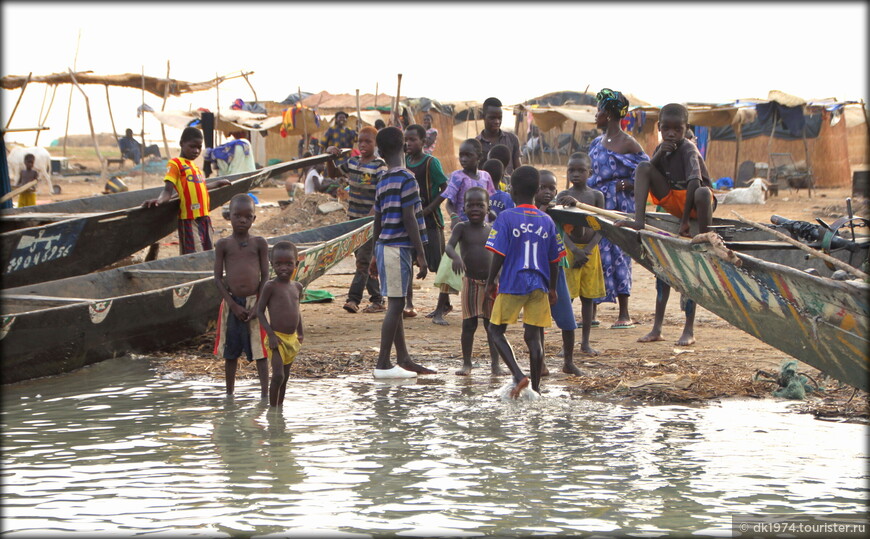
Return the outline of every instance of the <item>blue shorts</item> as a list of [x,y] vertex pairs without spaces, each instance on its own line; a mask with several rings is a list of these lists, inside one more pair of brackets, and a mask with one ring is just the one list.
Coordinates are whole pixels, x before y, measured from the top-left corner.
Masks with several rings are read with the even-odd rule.
[[405,297],[413,275],[412,262],[412,249],[407,247],[401,247],[386,245],[376,241],[375,246],[375,255],[381,287],[381,295],[388,298],[395,297]]
[[577,325],[567,284],[564,268],[559,265],[556,286],[557,298],[557,302],[551,306],[551,315],[558,328],[564,331],[569,331],[577,329]]

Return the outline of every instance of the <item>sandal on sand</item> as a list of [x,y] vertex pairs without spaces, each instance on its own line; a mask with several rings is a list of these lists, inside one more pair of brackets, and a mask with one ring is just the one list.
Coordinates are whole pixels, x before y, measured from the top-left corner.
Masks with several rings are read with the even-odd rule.
[[414,308],[410,309],[407,309],[403,310],[403,318],[412,318],[417,316],[418,315],[418,311]]
[[347,301],[344,305],[343,307],[346,311],[350,313],[354,313],[354,314],[359,312],[359,305],[355,302],[351,301]]
[[[599,327],[601,324],[599,320],[592,320],[590,324],[591,327]],[[581,323],[582,325],[582,322]]]
[[611,326],[611,329],[628,329],[635,328],[635,324],[631,322],[617,322]]
[[362,310],[363,313],[378,313],[383,312],[386,310],[382,303],[370,303],[367,307]]

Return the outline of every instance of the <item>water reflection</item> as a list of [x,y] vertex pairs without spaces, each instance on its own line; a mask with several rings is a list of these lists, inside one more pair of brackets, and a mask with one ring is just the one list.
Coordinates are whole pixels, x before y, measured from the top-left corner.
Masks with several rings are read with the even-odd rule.
[[784,404],[768,401],[727,401],[703,407],[667,406],[625,406],[583,398],[553,385],[545,388],[545,400],[512,404],[500,400],[497,382],[483,376],[462,378],[448,376],[393,383],[375,382],[366,377],[291,381],[284,408],[275,411],[260,401],[254,386],[240,385],[233,401],[224,397],[221,383],[170,380],[156,377],[145,362],[120,358],[72,374],[3,387],[3,443],[4,529],[8,534],[73,532],[152,533],[234,535],[328,532],[449,535],[628,532],[642,534],[725,530],[734,512],[854,513],[867,510],[867,428],[857,425],[829,424],[784,411]]

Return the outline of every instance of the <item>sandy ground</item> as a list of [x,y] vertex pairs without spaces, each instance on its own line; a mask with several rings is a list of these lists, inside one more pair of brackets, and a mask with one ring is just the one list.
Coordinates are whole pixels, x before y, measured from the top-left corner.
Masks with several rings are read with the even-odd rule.
[[[550,384],[568,385],[591,394],[654,401],[690,401],[732,396],[768,397],[777,384],[752,380],[758,368],[775,374],[789,357],[698,306],[695,331],[696,343],[685,347],[675,346],[684,322],[677,295],[672,295],[665,321],[663,342],[637,343],[637,339],[647,333],[652,325],[655,299],[654,275],[636,264],[629,312],[638,325],[632,329],[609,329],[617,315],[616,304],[601,304],[598,316],[601,326],[592,330],[591,345],[601,353],[597,356],[575,355],[583,376],[561,374],[561,335],[556,327],[548,329],[545,338],[546,363],[552,374],[544,379],[543,388]],[[334,294],[334,302],[302,305],[307,330],[304,346],[291,372],[297,377],[318,377],[365,372],[373,368],[379,344],[382,314],[350,314],[342,309],[354,267],[350,257],[311,286]],[[419,361],[438,370],[437,376],[452,376],[462,362],[459,342],[461,322],[458,297],[451,298],[456,310],[447,316],[449,326],[437,326],[422,315],[434,309],[437,292],[429,275],[414,292],[414,303],[421,315],[404,321],[410,352]],[[845,214],[845,198],[850,195],[848,188],[819,190],[811,199],[804,190],[799,193],[784,191],[764,205],[720,206],[715,216],[732,217],[731,208],[758,222],[768,222],[771,213],[806,221],[820,216],[830,221]],[[330,199],[324,195],[301,197],[283,211],[274,203],[288,198],[284,187],[265,187],[254,191],[261,202],[253,232],[267,237],[343,221],[343,212],[317,216],[313,210],[319,202]],[[801,406],[819,417],[868,417],[867,395],[831,380],[812,367],[801,363],[799,369],[824,385],[825,391]],[[179,375],[223,378],[223,362],[212,357],[213,333],[160,353],[159,369]],[[50,198],[57,200],[87,196],[102,191],[102,181],[79,176],[55,180],[63,193]],[[474,359],[481,366],[473,371],[472,377],[489,377],[488,358],[482,325],[476,337]],[[522,340],[521,325],[510,326],[507,335],[517,351],[521,364],[528,368],[527,355]],[[229,224],[217,210],[211,213],[217,238],[229,234]],[[177,255],[177,239],[174,234],[162,240],[160,257]],[[256,378],[254,367],[240,361],[239,377]],[[149,176],[143,181],[146,187],[160,185],[160,176]],[[561,180],[565,179],[565,167],[549,166]],[[123,263],[140,262],[145,255],[142,251]],[[131,188],[140,188],[140,178],[127,181]],[[667,375],[653,383],[649,378]],[[39,202],[50,201],[43,194]]]

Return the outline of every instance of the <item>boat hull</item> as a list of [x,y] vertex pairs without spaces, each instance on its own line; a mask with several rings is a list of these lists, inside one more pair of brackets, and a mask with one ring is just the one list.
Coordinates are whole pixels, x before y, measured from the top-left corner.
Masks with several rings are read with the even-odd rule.
[[761,259],[766,251],[760,250],[753,255],[738,252],[739,266],[720,258],[708,244],[692,244],[686,239],[651,232],[615,227],[613,221],[598,215],[574,209],[569,211],[558,209],[550,212],[557,221],[589,224],[644,267],[700,305],[762,341],[816,368],[838,380],[866,391],[870,388],[868,372],[868,297],[870,285],[857,281],[839,281],[812,275],[782,264]]
[[[202,334],[214,327],[221,298],[213,278],[214,251],[207,251],[118,268],[98,273],[4,290],[1,296],[3,309],[0,345],[2,352],[0,383],[6,384],[38,377],[68,372],[89,364],[130,353],[150,353]],[[270,245],[285,239],[300,245],[300,260],[295,278],[306,286],[371,238],[372,217],[352,221],[269,239]]]

